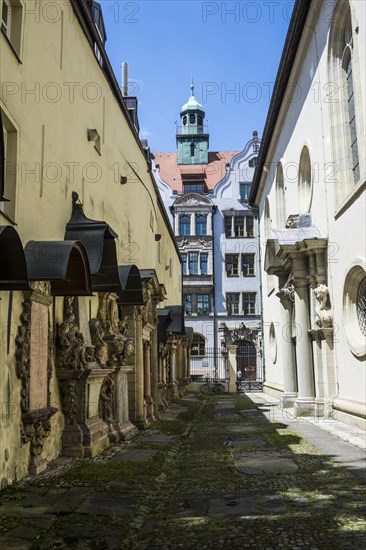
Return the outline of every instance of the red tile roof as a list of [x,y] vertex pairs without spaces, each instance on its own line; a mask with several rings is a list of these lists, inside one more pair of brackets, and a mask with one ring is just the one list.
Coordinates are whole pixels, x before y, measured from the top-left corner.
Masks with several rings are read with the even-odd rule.
[[152,156],[154,163],[160,165],[160,175],[161,179],[168,183],[172,190],[176,190],[179,194],[183,194],[182,183],[182,175],[185,180],[200,181],[206,183],[208,190],[213,190],[216,185],[226,175],[226,166],[238,152],[228,152],[208,152],[208,164],[200,165],[177,165],[177,153],[153,153]]

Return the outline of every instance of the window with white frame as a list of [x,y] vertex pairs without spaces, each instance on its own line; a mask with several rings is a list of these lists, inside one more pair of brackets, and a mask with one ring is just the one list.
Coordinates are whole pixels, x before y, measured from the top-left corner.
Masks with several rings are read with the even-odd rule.
[[181,254],[182,262],[182,273],[183,275],[187,275],[187,254],[185,253],[186,254]]
[[251,191],[252,183],[248,183],[244,182],[245,183],[240,183],[240,200],[243,202],[248,202],[250,193]]
[[193,336],[191,346],[191,355],[193,356],[197,356],[204,357],[206,354],[206,343],[205,338],[201,335],[197,333],[196,332]]
[[11,220],[15,219],[16,188],[17,178],[17,133],[16,129],[3,111],[0,111],[2,124],[2,129],[3,141],[4,157],[3,161],[4,173],[4,187],[3,191],[4,197],[8,200],[5,202],[0,202],[0,210],[6,214]]
[[207,294],[197,294],[197,314],[200,315],[205,315],[209,314],[210,309],[209,304],[209,295]]
[[201,275],[206,275],[208,272],[208,254],[204,253],[201,253],[200,256],[200,267]]
[[189,275],[198,275],[198,262],[199,256],[198,252],[190,252],[189,255]]
[[228,315],[239,315],[239,308],[240,294],[238,293],[227,293],[226,296],[226,307]]
[[239,254],[226,254],[225,257],[225,267],[226,275],[229,277],[238,277],[239,275]]
[[184,308],[184,314],[187,315],[191,315],[192,313],[192,295],[190,294],[186,294],[183,296]]
[[255,274],[255,254],[242,254],[242,272],[244,277],[254,276]]
[[199,215],[201,216],[197,216],[196,221],[196,234],[199,235],[206,235],[207,233],[207,217],[205,216]]
[[258,162],[258,157],[256,156],[249,160],[249,167],[251,167],[252,168],[257,166]]
[[190,235],[190,233],[191,221],[190,216],[181,216],[179,222],[179,235],[181,236]]
[[1,27],[1,31],[4,33],[18,57],[20,56],[22,27],[22,3],[18,0],[3,0],[2,4]]
[[237,238],[254,237],[254,221],[253,216],[237,215],[233,215],[225,214],[224,219],[225,238]]
[[256,313],[256,293],[243,293],[243,314],[247,316],[248,315],[255,315]]

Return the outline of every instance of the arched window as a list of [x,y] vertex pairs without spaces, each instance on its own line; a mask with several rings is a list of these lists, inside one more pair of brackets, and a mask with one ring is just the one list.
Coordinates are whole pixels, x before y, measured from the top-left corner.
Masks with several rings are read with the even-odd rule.
[[199,235],[206,235],[207,233],[207,217],[205,216],[198,216],[196,219],[196,234]]
[[201,335],[197,333],[195,333],[192,340],[191,347],[191,355],[193,356],[197,356],[204,357],[206,354],[206,343],[205,338]]
[[277,224],[277,228],[282,228],[285,226],[286,220],[285,194],[282,163],[279,163],[277,170],[276,177],[276,204]]
[[191,124],[194,124],[196,120],[195,115],[196,114],[191,113],[189,116],[189,120]]
[[190,217],[188,216],[182,216],[180,219],[180,229],[179,233],[181,236],[186,235],[190,235]]
[[190,151],[191,157],[195,155],[195,145],[196,144],[192,143],[190,145]]
[[187,123],[187,117],[185,114],[183,117],[183,125],[185,126]]
[[310,158],[308,147],[304,146],[301,153],[299,166],[298,185],[299,211],[302,214],[308,213],[310,211],[312,200],[312,174]]
[[333,16],[330,32],[328,59],[329,94],[334,94],[327,98],[330,106],[332,139],[333,151],[336,173],[334,177],[334,183],[336,190],[336,201],[338,206],[346,196],[360,180],[359,149],[358,142],[359,120],[361,120],[361,112],[362,106],[358,95],[360,88],[359,81],[359,69],[355,57],[356,53],[354,45],[352,20],[349,2],[343,1],[337,3]]

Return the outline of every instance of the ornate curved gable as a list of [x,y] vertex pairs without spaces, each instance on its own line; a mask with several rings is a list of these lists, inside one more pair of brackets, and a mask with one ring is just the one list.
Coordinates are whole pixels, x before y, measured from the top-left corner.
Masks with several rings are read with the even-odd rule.
[[198,207],[202,208],[203,207],[212,208],[213,204],[212,200],[207,197],[202,195],[199,193],[189,193],[179,197],[173,204],[173,208],[179,207],[182,208]]

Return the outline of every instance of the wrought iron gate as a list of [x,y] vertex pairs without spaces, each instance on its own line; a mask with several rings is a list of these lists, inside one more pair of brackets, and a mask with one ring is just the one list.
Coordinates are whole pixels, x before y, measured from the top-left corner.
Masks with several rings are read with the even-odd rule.
[[262,391],[263,387],[263,370],[261,356],[256,347],[252,342],[245,340],[237,344],[236,358],[237,372],[241,371],[242,375],[241,382],[241,391],[251,391],[253,390]]
[[204,381],[207,377],[211,380],[219,380],[223,382],[228,382],[229,378],[227,352],[225,349],[217,348],[205,348],[203,355],[191,355],[190,370],[190,374],[192,381]]

